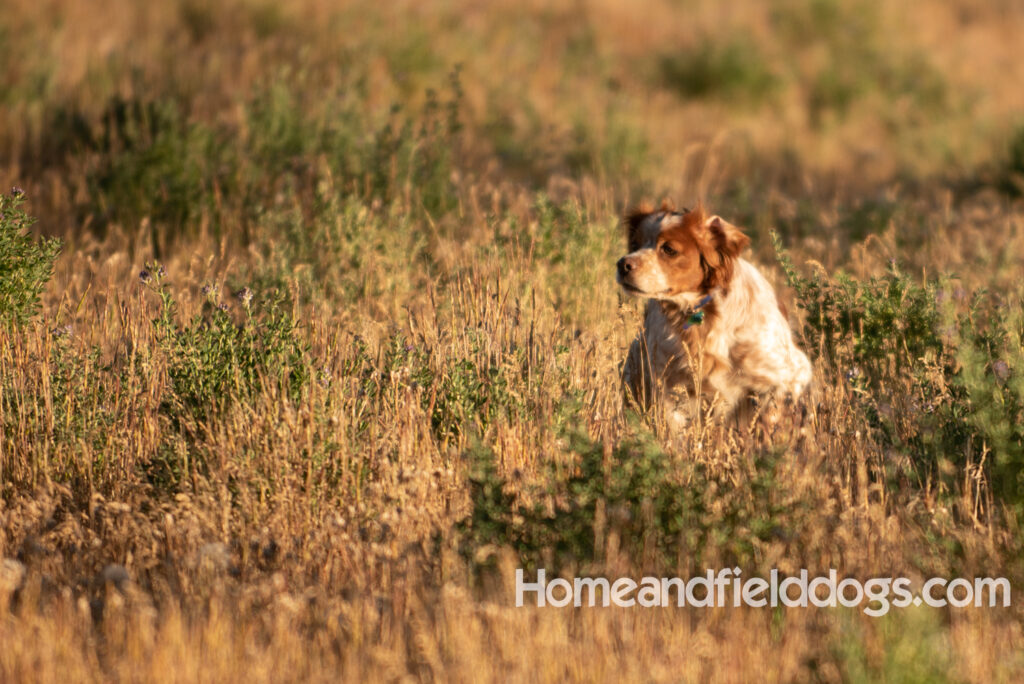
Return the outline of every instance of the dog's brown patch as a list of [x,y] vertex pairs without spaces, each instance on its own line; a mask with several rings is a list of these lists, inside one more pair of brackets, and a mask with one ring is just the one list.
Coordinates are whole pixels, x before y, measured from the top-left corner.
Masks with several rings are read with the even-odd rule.
[[[672,292],[699,292],[705,294],[717,288],[726,291],[732,278],[736,260],[750,241],[741,230],[718,217],[707,220],[702,207],[698,205],[696,209],[675,216],[658,235],[655,247],[661,267],[667,275]],[[640,205],[625,215],[630,253],[642,247],[643,237],[641,229],[645,220],[656,212],[650,205]],[[672,206],[665,201],[658,211],[673,212]]]

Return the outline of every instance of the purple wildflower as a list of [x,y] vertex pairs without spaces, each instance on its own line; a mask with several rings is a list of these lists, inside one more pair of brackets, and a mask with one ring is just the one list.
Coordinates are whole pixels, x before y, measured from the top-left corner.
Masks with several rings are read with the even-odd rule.
[[1010,374],[1010,368],[1006,361],[1002,360],[997,360],[992,365],[992,369],[993,373],[999,382],[1002,383],[1006,381]]

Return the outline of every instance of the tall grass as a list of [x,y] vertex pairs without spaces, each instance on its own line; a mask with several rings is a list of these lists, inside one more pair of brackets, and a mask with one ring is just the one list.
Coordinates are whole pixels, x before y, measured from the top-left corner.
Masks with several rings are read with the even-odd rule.
[[[415,3],[107,2],[98,7],[17,0],[0,15],[0,187],[20,187],[0,203],[0,680],[291,680],[1016,681],[1024,670],[1021,609],[905,609],[874,619],[855,609],[516,609],[513,572],[519,567],[578,576],[691,575],[736,566],[747,576],[835,569],[850,577],[1007,576],[1016,590],[1023,580],[1022,209],[1017,188],[1021,65],[1007,36],[1024,28],[1024,14],[1005,2],[877,6],[855,0],[803,3],[651,3],[641,10],[614,3],[446,3],[428,11]],[[625,410],[618,369],[641,320],[636,303],[617,294],[612,268],[624,245],[617,217],[628,202],[662,197],[705,204],[748,228],[754,259],[782,294],[801,344],[815,361],[815,389],[799,413],[739,431],[709,420],[669,435],[659,419]]]

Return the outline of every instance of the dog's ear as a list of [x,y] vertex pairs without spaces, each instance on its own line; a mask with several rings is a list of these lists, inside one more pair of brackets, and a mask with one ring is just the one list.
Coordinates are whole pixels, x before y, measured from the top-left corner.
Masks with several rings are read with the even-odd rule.
[[629,209],[625,214],[623,218],[623,223],[626,229],[627,244],[630,251],[634,251],[639,241],[639,229],[642,222],[653,210],[650,205],[644,204],[640,204]]
[[705,277],[701,287],[706,291],[716,288],[727,289],[732,278],[735,261],[744,248],[749,244],[750,240],[740,229],[718,216],[714,215],[703,221],[703,239],[699,241],[705,272]]
[[749,245],[750,240],[740,229],[715,214],[706,220],[704,225],[711,237],[716,250],[723,259],[736,259],[744,248]]

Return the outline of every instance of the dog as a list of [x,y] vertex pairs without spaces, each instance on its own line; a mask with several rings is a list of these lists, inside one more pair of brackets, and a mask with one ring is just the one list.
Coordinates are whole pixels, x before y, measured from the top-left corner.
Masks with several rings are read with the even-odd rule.
[[629,396],[645,410],[659,404],[664,407],[671,429],[687,424],[699,409],[701,397],[710,399],[713,413],[740,418],[740,405],[751,406],[766,397],[798,400],[812,381],[811,363],[795,343],[787,317],[772,288],[756,267],[739,256],[751,240],[738,228],[716,215],[706,216],[702,207],[677,212],[666,202],[658,209],[642,205],[628,212],[624,218],[629,253],[617,261],[617,282],[626,294],[648,299],[642,333],[632,344],[623,367],[623,381]]

